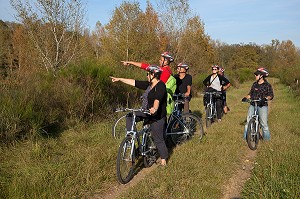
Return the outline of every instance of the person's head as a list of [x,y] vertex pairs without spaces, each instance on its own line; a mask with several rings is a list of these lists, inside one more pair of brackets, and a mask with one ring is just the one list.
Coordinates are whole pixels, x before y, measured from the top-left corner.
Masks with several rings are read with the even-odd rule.
[[173,63],[174,59],[170,54],[169,52],[165,52],[161,54],[160,62],[160,66],[162,66],[169,65],[172,61]]
[[147,67],[146,70],[148,73],[147,72],[148,81],[151,82],[152,82],[153,79],[155,79],[159,80],[162,73],[162,69],[159,67],[155,65],[151,65]]
[[183,63],[179,63],[177,66],[177,72],[180,73],[186,73],[188,71],[189,67],[188,65]]
[[212,73],[214,74],[218,74],[219,70],[220,67],[217,65],[212,65],[211,70],[212,68]]
[[257,81],[258,81],[263,78],[264,79],[269,76],[269,73],[265,68],[261,67],[262,68],[258,68],[254,73]]
[[220,66],[219,69],[219,73],[220,75],[224,75],[225,69],[224,68]]

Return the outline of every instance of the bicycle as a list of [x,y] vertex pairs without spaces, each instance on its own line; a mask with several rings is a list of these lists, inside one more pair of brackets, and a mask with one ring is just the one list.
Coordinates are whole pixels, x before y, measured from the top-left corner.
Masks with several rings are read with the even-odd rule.
[[[206,122],[206,127],[210,127],[212,123],[216,121],[217,117],[217,100],[219,104],[221,101],[221,100],[217,98],[220,98],[222,94],[222,92],[218,91],[215,91],[211,92],[206,92],[203,94],[208,96],[208,102],[209,103],[205,104]],[[223,108],[221,108],[221,112],[222,110],[223,112]],[[221,113],[222,116],[222,112]]]
[[260,136],[260,127],[258,111],[258,105],[257,103],[261,101],[261,99],[255,100],[247,99],[249,100],[243,101],[245,102],[252,103],[250,102],[254,103],[254,112],[249,121],[247,130],[246,139],[248,146],[251,150],[256,150],[257,148]]
[[174,94],[173,97],[175,103],[173,112],[171,114],[168,119],[166,131],[166,136],[170,138],[173,144],[176,145],[180,144],[186,141],[195,135],[199,136],[200,141],[201,140],[203,136],[204,132],[201,120],[201,118],[196,115],[192,113],[186,113],[182,114],[182,109],[181,111],[180,105],[184,104],[185,98],[184,94]]
[[149,167],[155,163],[158,158],[158,151],[150,132],[151,132],[150,125],[144,121],[143,128],[139,131],[137,131],[136,122],[137,119],[136,112],[140,111],[146,114],[150,114],[148,110],[126,108],[116,109],[116,112],[130,112],[132,115],[132,125],[130,131],[127,131],[125,137],[120,144],[117,157],[116,170],[118,181],[123,184],[128,183],[133,177],[135,173],[135,168],[137,164],[139,157],[142,157],[144,166]]

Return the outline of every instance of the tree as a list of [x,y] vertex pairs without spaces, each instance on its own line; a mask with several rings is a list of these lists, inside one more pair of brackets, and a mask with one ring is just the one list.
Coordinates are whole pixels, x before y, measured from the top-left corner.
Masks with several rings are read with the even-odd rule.
[[38,51],[39,60],[41,64],[49,71],[50,70],[55,71],[65,66],[75,59],[79,57],[81,48],[80,43],[80,37],[83,31],[85,19],[84,20],[85,12],[85,8],[80,0],[38,0],[34,1],[24,0],[10,0],[12,6],[17,12],[17,18],[24,26],[28,32],[33,42],[35,47]]
[[161,0],[159,3],[158,8],[158,12],[165,32],[165,36],[167,39],[167,46],[165,46],[165,50],[172,52],[172,53],[176,59],[177,53],[179,50],[180,52],[180,38],[181,38],[184,31],[186,29],[188,20],[191,18],[191,11],[189,5],[188,0],[173,0],[165,1]]
[[177,59],[183,62],[191,64],[194,67],[191,67],[191,71],[198,73],[203,72],[207,70],[208,65],[213,63],[214,55],[215,53],[211,43],[210,37],[206,35],[204,29],[204,25],[198,16],[196,16],[188,20],[186,28],[183,30],[182,35],[179,39],[178,43],[180,45],[177,52]]
[[[10,66],[11,66],[9,58],[11,56],[12,52],[11,37],[11,33],[12,31],[6,23],[1,20],[0,21],[0,76],[6,76],[9,71]],[[1,77],[0,77],[1,79],[3,78]]]

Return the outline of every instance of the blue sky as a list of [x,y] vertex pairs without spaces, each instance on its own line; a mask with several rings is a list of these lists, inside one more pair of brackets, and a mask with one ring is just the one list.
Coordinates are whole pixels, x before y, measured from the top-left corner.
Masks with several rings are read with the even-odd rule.
[[[300,47],[300,0],[189,0],[190,6],[194,14],[198,15],[205,24],[205,31],[212,39],[231,44],[246,43],[253,42],[259,45],[266,44],[270,44],[272,39],[287,40],[292,40],[297,47]],[[116,6],[119,6],[122,2],[122,0],[87,0],[87,10],[88,26],[92,29],[94,28],[97,21],[99,21],[103,24],[107,24],[112,15],[112,12]],[[14,12],[10,6],[9,0],[0,0],[0,19],[6,21],[14,21],[13,16]],[[144,9],[146,4],[146,0],[139,0],[142,9]],[[150,0],[156,9],[157,4],[157,0]]]

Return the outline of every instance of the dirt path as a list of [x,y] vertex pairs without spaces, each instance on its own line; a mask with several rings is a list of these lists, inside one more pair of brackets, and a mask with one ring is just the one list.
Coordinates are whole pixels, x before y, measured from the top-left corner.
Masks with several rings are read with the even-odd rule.
[[224,187],[222,199],[237,199],[241,197],[240,195],[243,188],[244,184],[251,176],[251,170],[254,168],[255,164],[256,151],[253,151],[249,149],[245,155],[241,160],[242,161],[240,165],[239,165],[234,173],[234,175],[229,179]]
[[114,199],[118,197],[119,195],[132,187],[133,187],[139,182],[142,180],[150,173],[159,166],[157,165],[159,164],[155,164],[148,168],[144,168],[138,172],[130,182],[124,185],[122,184],[118,184],[113,187],[104,194],[96,194],[92,197],[89,199]]

